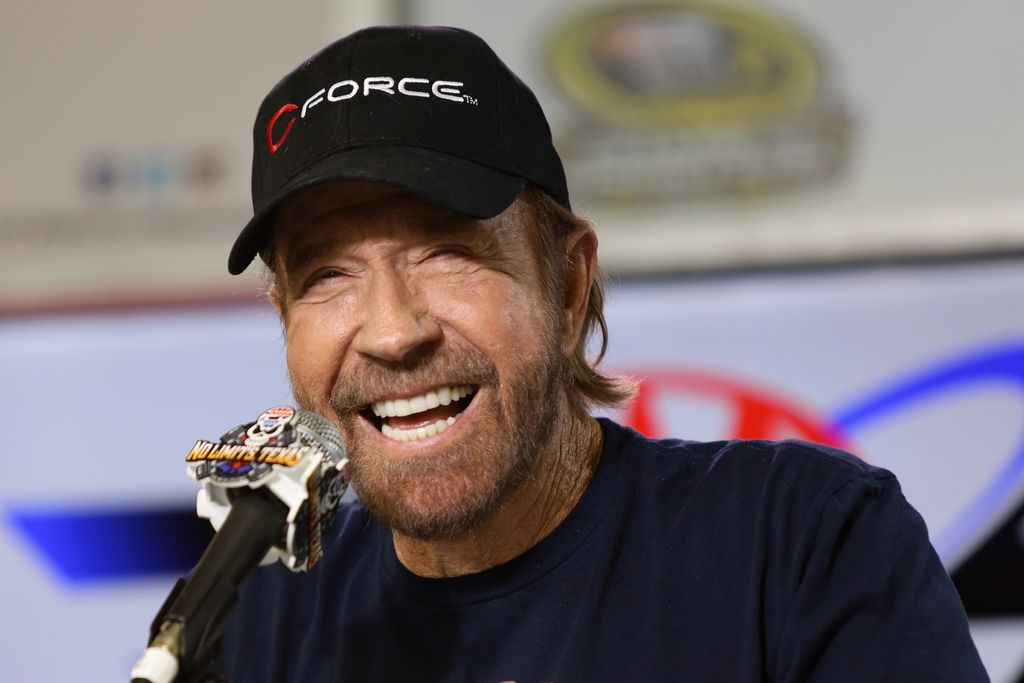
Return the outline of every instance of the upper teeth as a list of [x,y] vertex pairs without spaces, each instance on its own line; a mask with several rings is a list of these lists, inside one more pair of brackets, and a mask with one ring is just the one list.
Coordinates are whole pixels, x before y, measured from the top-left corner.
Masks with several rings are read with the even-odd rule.
[[457,401],[471,393],[471,387],[466,385],[460,385],[432,390],[420,395],[409,398],[390,399],[374,402],[371,407],[375,415],[379,417],[401,417],[421,412]]

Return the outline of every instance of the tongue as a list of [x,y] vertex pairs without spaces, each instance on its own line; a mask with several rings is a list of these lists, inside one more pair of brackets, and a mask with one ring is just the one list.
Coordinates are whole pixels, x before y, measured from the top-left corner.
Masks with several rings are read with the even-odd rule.
[[429,425],[457,414],[463,410],[465,406],[460,403],[453,402],[446,406],[441,406],[418,413],[406,416],[385,418],[383,421],[393,428],[404,429],[412,429]]

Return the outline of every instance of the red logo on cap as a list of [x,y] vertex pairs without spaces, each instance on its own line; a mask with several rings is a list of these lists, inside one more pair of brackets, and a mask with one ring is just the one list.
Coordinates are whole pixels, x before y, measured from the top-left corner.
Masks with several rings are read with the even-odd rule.
[[270,154],[275,153],[283,143],[289,134],[295,121],[295,117],[290,118],[281,136],[276,142],[273,139],[273,128],[278,119],[284,114],[298,109],[297,105],[290,103],[283,105],[271,118],[266,129],[266,141],[268,150]]

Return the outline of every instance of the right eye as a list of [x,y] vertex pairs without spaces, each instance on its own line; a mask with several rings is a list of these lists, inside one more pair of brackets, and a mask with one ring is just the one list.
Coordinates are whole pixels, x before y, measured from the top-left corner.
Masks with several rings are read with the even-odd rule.
[[347,273],[341,269],[335,268],[324,268],[313,273],[307,278],[302,288],[303,292],[330,286],[333,283],[345,277]]

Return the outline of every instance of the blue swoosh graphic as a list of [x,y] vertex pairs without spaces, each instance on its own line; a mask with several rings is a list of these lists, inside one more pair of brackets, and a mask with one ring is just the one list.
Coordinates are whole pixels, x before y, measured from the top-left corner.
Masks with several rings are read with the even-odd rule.
[[[1024,345],[1016,342],[972,351],[889,385],[841,411],[832,419],[836,425],[850,433],[868,423],[893,414],[907,405],[971,384],[995,382],[1014,385],[1019,393],[1024,397]],[[1005,504],[1024,477],[1024,442],[1020,442],[1016,451],[984,489],[953,522],[936,536],[933,543],[944,563],[955,557],[979,532],[998,509]]]
[[184,506],[157,508],[136,506],[110,507],[16,507],[8,510],[8,521],[35,549],[65,582],[77,584],[184,573],[196,563],[213,534],[208,521],[197,518],[194,506]]

